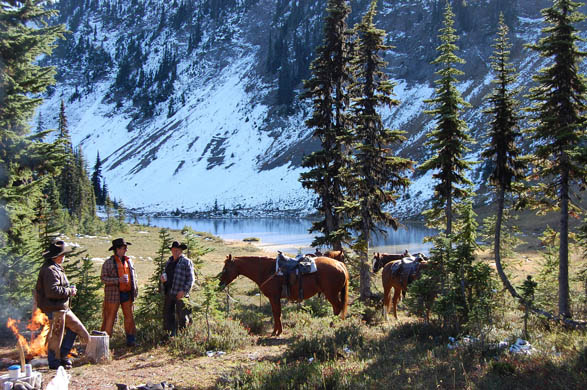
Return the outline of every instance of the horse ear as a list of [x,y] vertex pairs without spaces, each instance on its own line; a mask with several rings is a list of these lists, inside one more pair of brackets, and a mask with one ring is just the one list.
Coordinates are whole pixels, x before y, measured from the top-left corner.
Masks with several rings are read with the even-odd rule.
[[229,254],[226,259],[226,262],[232,262],[232,256],[233,255]]

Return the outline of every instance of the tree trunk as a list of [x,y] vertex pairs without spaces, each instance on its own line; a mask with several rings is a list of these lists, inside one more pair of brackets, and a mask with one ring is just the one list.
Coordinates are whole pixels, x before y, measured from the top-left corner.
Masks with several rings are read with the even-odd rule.
[[452,197],[450,194],[450,187],[449,190],[449,194],[447,198],[445,213],[446,213],[446,235],[449,236],[452,234]]
[[563,154],[563,168],[561,173],[560,204],[561,215],[560,216],[560,234],[559,257],[559,275],[558,279],[559,285],[559,315],[564,318],[572,318],[569,306],[569,286],[568,263],[568,218],[569,196],[569,170],[566,161],[569,158]]
[[371,268],[369,262],[368,254],[369,240],[368,242],[370,230],[368,229],[363,229],[362,238],[365,240],[363,248],[359,253],[360,263],[360,300],[363,301],[371,297],[372,293],[371,288]]
[[497,272],[505,288],[509,291],[511,295],[515,298],[521,299],[521,297],[514,288],[509,281],[503,269],[501,261],[501,254],[500,250],[501,244],[501,232],[503,216],[503,212],[505,203],[505,188],[501,185],[498,191],[496,224],[495,228],[494,251]]

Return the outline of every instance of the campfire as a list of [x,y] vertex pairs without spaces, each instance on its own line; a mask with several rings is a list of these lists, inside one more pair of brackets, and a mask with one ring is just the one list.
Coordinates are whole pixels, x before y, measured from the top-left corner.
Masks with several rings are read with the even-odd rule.
[[20,321],[15,319],[9,318],[6,325],[14,334],[17,338],[20,350],[26,355],[27,359],[31,359],[35,357],[46,356],[47,354],[47,345],[46,341],[49,330],[49,321],[47,317],[40,309],[36,309],[31,318],[26,328],[30,331],[30,339],[29,341],[20,333],[19,328]]

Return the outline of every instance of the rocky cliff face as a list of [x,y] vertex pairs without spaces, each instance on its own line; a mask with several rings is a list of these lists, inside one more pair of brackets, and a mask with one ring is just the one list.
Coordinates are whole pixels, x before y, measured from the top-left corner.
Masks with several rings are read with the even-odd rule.
[[[104,162],[103,172],[111,193],[130,207],[154,211],[193,211],[213,208],[312,211],[313,195],[303,190],[298,182],[301,158],[318,147],[304,121],[310,114],[308,104],[297,99],[303,79],[310,77],[309,68],[315,47],[320,44],[326,1],[296,0],[62,0],[54,5],[61,11],[57,22],[66,23],[71,32],[47,61],[57,66],[59,74],[57,87],[49,91],[40,112],[44,128],[56,127],[60,100],[64,100],[74,143],[81,146],[91,166],[98,152]],[[395,92],[402,105],[382,112],[386,125],[408,131],[409,140],[399,153],[422,162],[428,152],[422,146],[426,132],[433,126],[423,101],[431,96],[436,75],[430,62],[436,57],[437,33],[442,23],[444,0],[380,0],[377,26],[387,31],[388,43],[396,47],[386,55],[388,75],[397,82]],[[542,26],[539,10],[549,5],[547,0],[459,0],[453,2],[459,36],[459,56],[467,60],[460,90],[473,107],[463,115],[477,141],[470,157],[475,160],[486,130],[483,98],[490,90],[491,79],[489,62],[499,14],[503,12],[512,31],[512,61],[518,65],[521,86],[530,86],[532,74],[542,65],[542,60],[522,46],[537,41]],[[414,183],[396,210],[407,215],[417,213],[432,195],[429,177],[415,174]],[[349,27],[359,20],[370,1],[366,0],[353,1]],[[471,174],[479,186],[483,181],[483,163]]]

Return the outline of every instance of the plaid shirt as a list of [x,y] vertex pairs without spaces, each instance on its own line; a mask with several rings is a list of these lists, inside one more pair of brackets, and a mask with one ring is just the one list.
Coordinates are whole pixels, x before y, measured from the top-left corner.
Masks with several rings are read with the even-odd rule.
[[[111,303],[120,303],[119,279],[118,270],[115,259],[115,256],[113,255],[103,263],[101,273],[101,281],[105,284],[104,293],[104,301]],[[128,263],[131,275],[131,283],[132,287],[131,292],[131,299],[134,300],[138,295],[137,277],[134,265],[130,259],[125,256],[125,259]]]
[[[166,283],[172,282],[171,288],[168,295],[177,295],[178,292],[183,291],[186,297],[189,293],[189,292],[193,285],[195,278],[193,265],[192,261],[188,258],[182,255],[178,258],[176,267],[174,273],[173,281],[167,281]],[[174,261],[172,255],[166,264],[166,265],[173,261]]]

